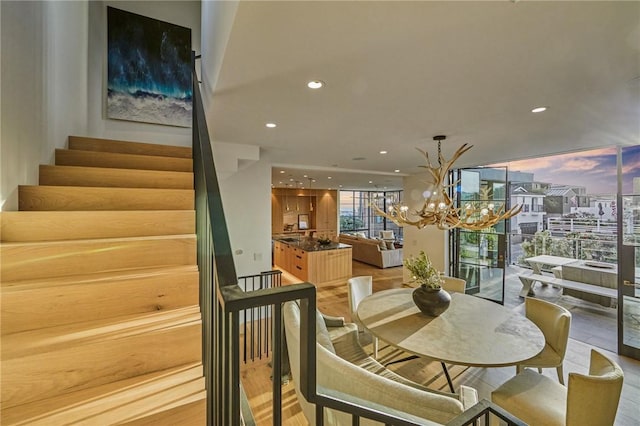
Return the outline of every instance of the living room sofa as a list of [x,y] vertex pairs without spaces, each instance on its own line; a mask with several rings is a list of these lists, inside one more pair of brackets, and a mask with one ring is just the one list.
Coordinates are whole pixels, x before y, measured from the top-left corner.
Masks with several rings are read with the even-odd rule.
[[403,257],[402,248],[395,248],[392,242],[382,240],[366,238],[348,234],[340,234],[338,238],[340,243],[347,244],[352,246],[352,259],[382,268],[394,267],[402,265]]
[[[357,400],[373,408],[405,417],[426,425],[446,424],[465,410],[476,404],[478,397],[475,389],[461,385],[459,394],[446,393],[429,389],[411,381],[389,370],[367,354],[359,344],[357,326],[353,324],[345,324],[343,318],[325,317],[318,310],[316,320],[317,386],[325,392]],[[315,424],[315,405],[305,400],[299,388],[300,360],[300,309],[297,303],[292,301],[285,304],[283,310],[286,338],[291,371],[298,401],[309,424]],[[324,413],[325,425],[352,425],[352,420],[350,414],[325,408]],[[361,425],[379,425],[380,423],[361,418]]]

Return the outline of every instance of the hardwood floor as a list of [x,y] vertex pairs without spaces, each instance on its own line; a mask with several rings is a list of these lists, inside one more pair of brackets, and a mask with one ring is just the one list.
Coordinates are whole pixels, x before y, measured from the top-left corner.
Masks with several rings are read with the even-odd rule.
[[[572,372],[587,373],[590,349],[595,348],[620,363],[625,375],[623,389],[615,425],[620,426],[640,425],[640,411],[637,404],[640,399],[640,361],[633,360],[570,338],[564,369],[565,373]],[[271,411],[272,389],[269,359],[264,358],[241,365],[242,382],[258,425],[272,425]],[[491,391],[515,374],[515,367],[497,368],[474,368],[458,366],[451,366],[450,371],[455,386],[462,384],[474,387],[478,390],[480,398],[489,399]],[[447,391],[447,387],[439,363],[423,359],[418,359],[392,366],[397,373],[435,389]],[[347,301],[346,283],[339,285],[320,287],[317,294],[318,306],[321,311],[329,315],[344,316],[346,321],[351,321]],[[353,276],[366,275],[373,275],[373,292],[402,287],[402,267],[381,269],[353,261]],[[292,382],[282,385],[282,407],[283,425],[307,425],[306,420],[300,410]],[[380,359],[384,361],[397,356],[398,352],[381,344]],[[283,285],[300,281],[285,273],[283,277]],[[556,379],[555,369],[544,369],[544,374]],[[366,346],[368,342],[365,334],[361,343]]]

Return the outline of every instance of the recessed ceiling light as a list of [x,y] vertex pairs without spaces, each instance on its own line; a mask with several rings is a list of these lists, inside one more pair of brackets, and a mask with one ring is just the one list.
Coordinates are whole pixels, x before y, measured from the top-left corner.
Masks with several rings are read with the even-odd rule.
[[382,150],[378,153],[382,154],[386,154],[389,153],[385,150]]
[[369,181],[369,184],[372,184],[373,182],[374,181]]
[[545,106],[541,107],[537,107],[532,109],[531,112],[534,113],[538,113],[543,112],[547,110],[547,107],[543,107]]
[[395,173],[399,173],[400,171],[400,169],[395,169],[394,171]]
[[319,89],[323,87],[324,86],[324,82],[320,80],[318,80],[308,81],[307,86],[311,89]]
[[268,128],[273,128],[277,127],[276,123],[269,122],[264,125]]
[[332,177],[330,176],[328,176],[328,179],[332,179]]
[[283,174],[286,172],[283,170],[281,170],[280,173]]

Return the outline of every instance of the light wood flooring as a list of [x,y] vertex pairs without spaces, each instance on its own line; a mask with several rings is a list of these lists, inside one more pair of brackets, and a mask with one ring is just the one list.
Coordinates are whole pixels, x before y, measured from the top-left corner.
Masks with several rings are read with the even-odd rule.
[[[592,348],[599,350],[619,363],[626,374],[615,426],[628,426],[640,424],[640,362],[571,338],[570,339],[564,367],[565,375],[570,372],[588,373],[589,353]],[[258,425],[272,425],[272,383],[270,377],[271,370],[268,358],[264,358],[241,365],[242,382]],[[451,366],[450,371],[455,388],[462,384],[474,387],[478,390],[480,398],[489,399],[491,391],[515,374],[515,367],[497,368],[474,368],[458,366]],[[439,362],[422,359],[411,361],[394,365],[390,367],[399,374],[426,385],[433,389],[448,390]],[[317,296],[319,309],[328,315],[344,316],[346,321],[351,320],[347,303],[346,281],[344,284],[319,288]],[[402,287],[402,267],[381,269],[353,261],[353,276],[366,275],[373,275],[373,291]],[[304,425],[308,424],[300,410],[292,382],[282,385],[282,401],[283,425]],[[381,341],[381,349],[378,359],[383,363],[399,356],[398,351],[384,346]],[[584,328],[589,326],[588,322],[592,321],[591,327],[598,327],[598,317],[587,317],[579,327]],[[298,281],[287,274],[283,274],[283,285]],[[544,369],[544,374],[556,379],[555,369]],[[370,340],[367,335],[362,335],[361,343],[368,349]],[[521,306],[515,306],[514,309],[523,311]]]

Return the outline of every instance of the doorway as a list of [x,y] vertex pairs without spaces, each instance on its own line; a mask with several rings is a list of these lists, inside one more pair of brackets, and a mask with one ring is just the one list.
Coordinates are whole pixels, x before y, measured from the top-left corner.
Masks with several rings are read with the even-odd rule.
[[[507,225],[504,220],[494,226],[480,230],[470,230],[455,228],[450,234],[450,243],[453,274],[458,277],[465,279],[467,283],[466,292],[504,305],[505,283],[505,270]],[[494,168],[464,168],[453,171],[452,181],[458,182],[455,187],[457,207],[463,211],[469,206],[479,207],[493,205],[494,210],[508,209],[507,170],[505,166]]]

